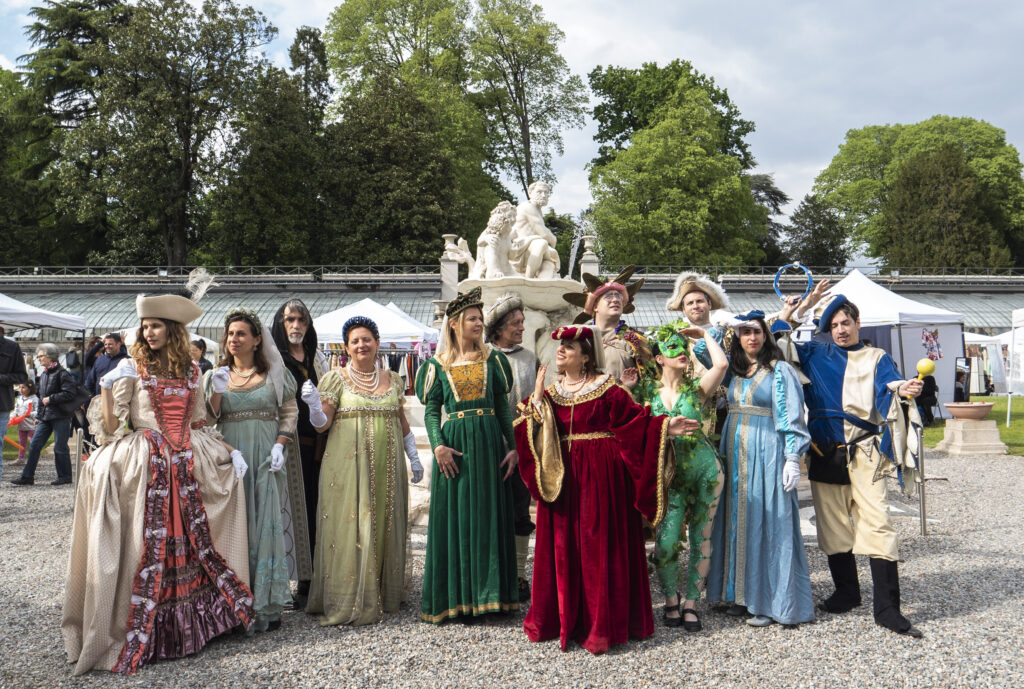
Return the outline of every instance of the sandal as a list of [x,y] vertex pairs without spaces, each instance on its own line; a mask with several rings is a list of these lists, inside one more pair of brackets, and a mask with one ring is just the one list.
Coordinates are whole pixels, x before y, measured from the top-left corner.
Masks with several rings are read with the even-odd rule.
[[[683,607],[681,611],[682,627],[688,632],[699,632],[703,629],[700,615],[695,608],[694,609]],[[696,621],[691,621],[686,619],[687,614],[696,618]]]
[[663,619],[666,627],[675,628],[682,626],[683,622],[682,615],[678,617],[669,617],[668,612],[678,612],[680,609],[680,597],[677,591],[676,597],[678,602],[674,605],[664,605]]

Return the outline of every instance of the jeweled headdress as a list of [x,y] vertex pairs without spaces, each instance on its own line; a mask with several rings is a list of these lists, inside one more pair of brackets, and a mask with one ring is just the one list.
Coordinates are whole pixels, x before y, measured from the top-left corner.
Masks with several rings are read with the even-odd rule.
[[350,318],[345,322],[342,329],[343,341],[347,343],[349,333],[352,329],[360,327],[368,329],[373,335],[375,339],[380,340],[378,326],[374,321],[367,317],[358,315]]
[[445,310],[445,314],[450,320],[458,314],[470,307],[479,307],[482,312],[483,306],[482,295],[482,291],[480,287],[476,287],[465,293],[459,293],[454,299],[450,301]]
[[243,307],[234,307],[226,314],[224,323],[226,328],[232,319],[240,316],[251,322],[255,327],[257,333],[262,333],[262,324],[260,318],[253,310]]

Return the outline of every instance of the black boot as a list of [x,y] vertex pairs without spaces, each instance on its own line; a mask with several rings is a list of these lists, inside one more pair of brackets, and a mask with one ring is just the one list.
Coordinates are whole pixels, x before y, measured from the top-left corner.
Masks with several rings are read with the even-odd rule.
[[836,614],[848,612],[854,608],[861,605],[861,597],[855,559],[854,554],[850,551],[827,556],[829,567],[835,587],[835,592],[828,598],[819,604],[819,608],[825,611]]
[[923,634],[916,628],[900,612],[900,592],[897,562],[878,558],[870,558],[870,563],[873,582],[873,609],[875,622],[879,625],[898,633],[920,638]]

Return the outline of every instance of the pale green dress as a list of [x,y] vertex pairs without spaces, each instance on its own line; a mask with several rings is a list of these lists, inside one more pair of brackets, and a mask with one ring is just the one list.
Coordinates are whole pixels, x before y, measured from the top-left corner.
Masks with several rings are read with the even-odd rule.
[[[246,390],[229,386],[222,396],[219,416],[210,414],[225,442],[242,453],[249,467],[243,478],[247,508],[250,585],[254,598],[255,620],[251,631],[265,631],[271,622],[279,620],[284,607],[292,601],[282,509],[287,489],[286,471],[269,472],[271,451],[279,435],[294,439],[298,414],[295,396],[296,388],[293,376],[285,370],[282,401],[279,407],[277,394],[270,378]],[[204,374],[204,389],[208,400],[212,393],[211,370]]]
[[404,400],[404,384],[397,374],[391,373],[391,388],[384,394],[372,395],[357,391],[342,374],[332,370],[322,378],[319,388],[322,400],[336,409],[321,467],[317,533],[311,587],[305,611],[320,614],[320,625],[363,625],[379,621],[384,612],[396,612],[402,600],[405,577],[408,512],[408,479],[399,414]]

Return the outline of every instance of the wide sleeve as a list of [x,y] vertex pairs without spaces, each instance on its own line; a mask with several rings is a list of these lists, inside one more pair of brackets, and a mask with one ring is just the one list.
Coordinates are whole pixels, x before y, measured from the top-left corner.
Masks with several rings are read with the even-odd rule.
[[519,414],[514,421],[514,428],[516,447],[519,453],[518,469],[524,482],[534,499],[550,503],[558,499],[561,491],[564,474],[564,464],[561,452],[561,446],[553,406],[546,391],[538,409],[528,398],[518,405]]
[[905,382],[897,368],[894,360],[887,352],[881,356],[876,365],[874,381],[875,407],[882,418],[891,423],[896,420],[897,416],[895,405],[899,403],[899,398],[895,391]]
[[[216,425],[219,420],[219,414],[215,414],[208,402],[212,394],[212,369],[202,375],[202,383],[201,387],[203,395],[200,401],[207,414],[209,425]],[[199,406],[198,401],[196,406]],[[223,397],[222,402],[223,405]]]
[[432,450],[442,444],[440,421],[443,396],[442,382],[438,379],[442,376],[440,364],[432,357],[421,367],[417,374],[415,385],[417,397],[424,406],[424,422]]
[[[707,346],[706,340],[700,338],[695,340],[691,339],[693,355],[705,368],[711,369],[713,365]],[[719,346],[723,346],[724,336],[727,329],[725,326],[713,326],[706,331],[709,333]]]
[[296,390],[297,386],[294,377],[289,370],[284,370],[284,388],[282,396],[282,403],[278,410],[279,422],[278,435],[294,439],[298,420],[298,407],[296,399]]
[[512,415],[508,399],[508,395],[513,387],[513,372],[508,358],[501,352],[493,350],[490,359],[490,363],[495,414],[508,449],[516,449],[513,427]]
[[773,413],[776,429],[782,436],[784,441],[784,453],[787,461],[799,461],[800,457],[807,452],[810,442],[810,435],[804,417],[804,398],[800,382],[794,369],[786,362],[778,362],[775,367],[773,378]]
[[[138,378],[126,377],[114,382],[111,388],[111,393],[113,397],[113,412],[118,421],[118,425],[113,433],[107,433],[103,418],[103,410],[102,395],[98,395],[92,398],[86,413],[90,431],[97,445],[102,445],[119,439],[130,431],[129,423],[131,403],[139,388]],[[130,365],[135,368],[134,360]]]
[[635,403],[629,393],[619,385],[614,385],[603,395],[608,406],[609,430],[615,435],[623,461],[634,482],[635,506],[655,527],[662,521],[667,503],[667,491],[674,475],[675,467],[674,448],[668,437],[668,416],[653,416],[651,409]]

